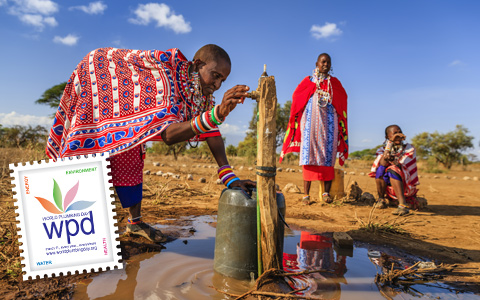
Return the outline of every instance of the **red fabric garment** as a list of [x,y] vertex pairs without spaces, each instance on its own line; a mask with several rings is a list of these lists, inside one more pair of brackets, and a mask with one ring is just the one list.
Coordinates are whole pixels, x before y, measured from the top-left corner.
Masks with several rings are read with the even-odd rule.
[[[205,98],[199,105],[193,104],[193,95],[189,90],[192,80],[188,76],[188,68],[191,64],[179,50],[175,48],[164,51],[152,50],[138,50],[107,48],[100,48],[92,51],[84,57],[72,74],[66,85],[48,140],[46,152],[49,157],[54,159],[78,155],[107,152],[114,155],[148,141],[160,139],[159,134],[171,124],[186,121],[213,107],[215,103]],[[220,135],[218,131],[212,134]]]
[[334,179],[335,175],[334,167],[321,166],[309,165],[303,165],[302,168],[303,179],[306,181],[330,181]]
[[134,186],[139,184],[143,182],[143,175],[144,161],[143,157],[144,153],[144,149],[145,144],[141,144],[137,146],[122,152],[116,155],[109,158],[111,168],[112,182],[114,186]]
[[[301,132],[299,124],[303,114],[306,105],[313,94],[316,90],[316,84],[311,81],[310,76],[306,76],[295,90],[292,97],[292,103],[289,122],[282,149],[279,162],[281,163],[285,154],[292,152],[300,152]],[[347,95],[340,81],[335,77],[331,77],[330,81],[333,89],[332,98],[332,105],[334,106],[338,116],[339,142],[337,149],[339,156],[340,165],[343,165],[348,156],[348,137],[347,114]],[[326,84],[325,80],[322,84]]]
[[[420,184],[419,182],[416,161],[416,153],[415,149],[412,144],[407,143],[403,151],[399,153],[399,157],[398,161],[401,166],[401,170],[400,168],[395,169],[402,177],[404,181],[404,191],[405,197],[415,196],[418,190],[416,186]],[[385,149],[384,147],[380,147],[376,153],[376,158],[372,165],[371,171],[368,175],[373,178],[375,178],[376,171],[379,165],[380,165],[380,161],[383,156]],[[396,199],[394,193],[392,193],[390,198]]]

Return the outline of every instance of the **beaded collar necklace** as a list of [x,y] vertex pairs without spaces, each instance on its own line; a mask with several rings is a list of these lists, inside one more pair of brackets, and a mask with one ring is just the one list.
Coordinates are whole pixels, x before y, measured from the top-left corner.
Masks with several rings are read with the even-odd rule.
[[[320,73],[318,68],[316,68],[313,73],[313,77],[316,84],[316,92],[318,95],[318,103],[319,107],[326,107],[327,105],[332,103],[333,94],[333,90],[331,84],[330,77],[331,79],[330,75],[325,75],[322,73]],[[321,83],[326,80],[327,80],[327,85],[326,90],[322,90]]]
[[185,118],[190,119],[199,115],[203,112],[209,109],[215,105],[213,94],[207,97],[202,94],[201,87],[200,78],[198,72],[192,72],[190,76],[189,72],[189,68],[194,65],[190,61],[186,66],[177,71],[178,79],[180,83],[180,93],[184,94],[185,102]]

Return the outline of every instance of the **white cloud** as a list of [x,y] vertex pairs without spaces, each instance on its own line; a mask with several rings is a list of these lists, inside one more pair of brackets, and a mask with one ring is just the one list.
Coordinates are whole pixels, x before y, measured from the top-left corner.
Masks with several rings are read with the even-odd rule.
[[41,116],[25,115],[19,114],[14,111],[8,113],[0,113],[0,124],[5,127],[17,125],[27,126],[28,125],[36,126],[37,125],[46,126],[47,128],[51,126],[53,122],[53,118],[46,116]]
[[[20,21],[28,25],[34,26],[37,30],[42,31],[47,25],[53,27],[58,25],[58,24],[54,17],[50,16],[59,11],[58,10],[58,4],[50,0],[14,0],[9,2],[12,3],[8,9],[8,13],[18,17]],[[3,0],[0,4],[1,5],[8,3]]]
[[220,130],[222,134],[235,135],[244,135],[246,134],[246,130],[239,127],[239,126],[226,123],[223,123],[220,128]]
[[449,65],[451,67],[460,66],[465,65],[462,61],[458,60],[456,60],[452,61]]
[[335,23],[331,23],[327,22],[322,26],[316,25],[312,25],[310,32],[311,32],[313,37],[317,39],[327,38],[335,36],[338,36],[342,34],[342,32],[337,26]]
[[147,4],[140,4],[134,12],[137,18],[133,19],[134,18],[129,19],[129,22],[139,25],[147,25],[151,22],[156,22],[156,27],[164,27],[172,29],[176,33],[189,33],[192,29],[189,22],[186,22],[182,15],[176,15],[174,11],[172,11],[168,5],[161,3],[149,3]]
[[72,34],[68,34],[66,37],[55,36],[53,40],[55,43],[65,44],[63,45],[71,46],[76,45],[80,37],[77,36]]
[[98,14],[103,14],[107,7],[102,1],[98,1],[96,2],[90,2],[88,6],[82,5],[84,6],[78,6],[70,7],[69,10],[76,10],[74,9],[80,10],[86,13],[91,15]]

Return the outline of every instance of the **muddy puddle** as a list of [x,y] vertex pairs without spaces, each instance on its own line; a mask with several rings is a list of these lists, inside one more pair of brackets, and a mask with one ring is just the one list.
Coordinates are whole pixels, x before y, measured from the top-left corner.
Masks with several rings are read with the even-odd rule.
[[[90,299],[190,299],[198,300],[205,299],[233,299],[214,289],[238,295],[248,291],[255,282],[237,280],[219,275],[213,269],[213,262],[215,239],[215,216],[203,216],[192,218],[187,218],[182,221],[183,226],[156,227],[167,232],[184,232],[183,236],[165,245],[166,249],[159,253],[147,253],[132,257],[123,269],[104,272],[77,285],[73,298],[77,300]],[[296,288],[306,288],[301,294],[311,298],[334,299],[480,299],[474,294],[458,291],[445,284],[433,282],[395,288],[387,287],[378,287],[374,282],[375,275],[381,270],[382,261],[387,258],[405,267],[420,259],[392,249],[375,247],[367,244],[355,244],[353,251],[345,251],[334,248],[330,233],[319,235],[297,230],[286,230],[284,246],[284,269],[290,271],[312,270],[322,268],[330,272],[303,275],[296,278]]]

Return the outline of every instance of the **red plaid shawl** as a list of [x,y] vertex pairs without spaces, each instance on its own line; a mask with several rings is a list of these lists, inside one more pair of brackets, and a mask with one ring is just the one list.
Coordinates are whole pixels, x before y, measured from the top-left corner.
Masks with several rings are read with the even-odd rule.
[[[310,80],[310,76],[306,76],[295,90],[292,97],[292,103],[289,122],[285,137],[279,162],[281,163],[285,154],[292,152],[300,152],[301,132],[299,124],[303,114],[306,105],[313,94],[316,90],[316,85]],[[348,137],[347,114],[347,95],[340,81],[335,77],[331,77],[331,83],[333,91],[332,105],[334,106],[338,116],[339,146],[338,144],[337,151],[339,154],[339,162],[342,166],[348,157]],[[321,82],[321,87],[325,90],[327,90],[327,81]]]
[[[160,140],[160,133],[173,123],[182,122],[192,118],[192,99],[185,94],[185,88],[190,82],[187,74],[188,66],[191,64],[179,50],[175,48],[166,51],[150,50],[133,50],[109,48],[102,48],[90,52],[77,66],[67,83],[49,135],[46,152],[49,157],[54,159],[71,156],[107,152],[115,154],[150,140]],[[220,135],[218,129],[197,138],[202,141],[205,137]],[[215,103],[208,103],[207,108],[211,108]]]

